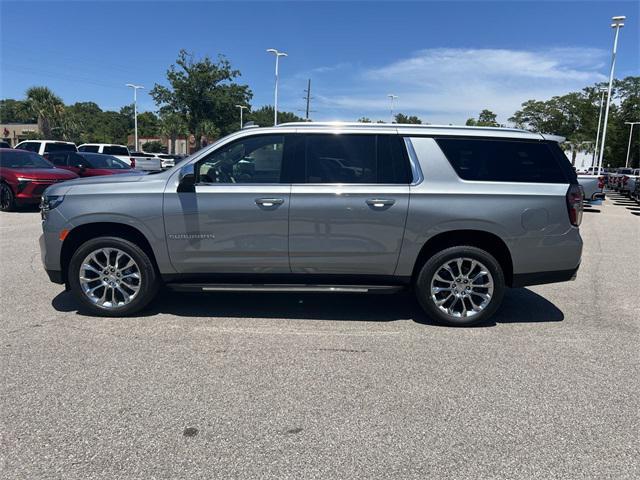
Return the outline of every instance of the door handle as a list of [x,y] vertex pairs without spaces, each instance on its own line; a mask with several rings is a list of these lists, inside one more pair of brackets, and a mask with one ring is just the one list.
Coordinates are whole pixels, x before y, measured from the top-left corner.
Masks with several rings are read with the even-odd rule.
[[284,203],[284,199],[280,198],[258,198],[254,200],[256,204],[263,207],[272,207],[280,205]]
[[366,200],[367,205],[368,205],[375,208],[380,209],[391,206],[395,204],[395,200],[391,199],[385,199],[373,198],[375,199],[370,199]]

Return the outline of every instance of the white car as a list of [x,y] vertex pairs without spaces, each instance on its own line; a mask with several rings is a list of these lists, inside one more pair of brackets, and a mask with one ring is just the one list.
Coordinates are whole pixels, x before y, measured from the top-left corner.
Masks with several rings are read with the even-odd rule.
[[77,151],[82,152],[99,153],[111,155],[123,161],[132,167],[141,170],[152,171],[161,170],[162,168],[161,162],[146,156],[140,156],[130,153],[129,149],[124,145],[97,143],[87,143],[79,146]]
[[75,143],[55,140],[28,140],[18,143],[14,148],[34,152],[46,158],[47,154],[53,152],[72,151],[77,152],[78,150]]
[[141,152],[135,152],[136,155],[143,156],[151,158],[156,158],[160,159],[162,170],[167,169],[175,166],[175,161],[176,157],[173,155],[161,153]]

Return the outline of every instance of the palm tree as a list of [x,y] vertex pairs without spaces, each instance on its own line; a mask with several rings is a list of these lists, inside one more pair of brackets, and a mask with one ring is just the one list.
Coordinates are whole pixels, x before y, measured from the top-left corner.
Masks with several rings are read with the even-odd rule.
[[186,135],[187,131],[186,123],[181,115],[172,112],[162,115],[160,121],[160,132],[171,140],[171,151],[167,153],[175,153],[176,147],[176,140],[179,135]]
[[53,125],[59,121],[62,115],[64,109],[64,105],[60,97],[56,96],[48,87],[31,87],[26,92],[26,101],[29,110],[37,119],[39,129],[45,138],[51,138]]

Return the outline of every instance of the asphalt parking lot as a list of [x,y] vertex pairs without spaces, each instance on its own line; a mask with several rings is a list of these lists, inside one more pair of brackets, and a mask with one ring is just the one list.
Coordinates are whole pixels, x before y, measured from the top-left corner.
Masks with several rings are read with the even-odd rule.
[[585,213],[582,230],[585,243],[582,265],[576,282],[510,290],[493,325],[463,329],[438,327],[424,317],[410,295],[380,296],[273,294],[189,294],[165,292],[153,308],[136,318],[108,319],[79,315],[73,300],[60,286],[49,282],[41,265],[37,240],[40,230],[38,212],[0,213],[1,396],[2,478],[20,479],[59,478],[423,478],[639,478],[640,470],[640,207],[612,193],[604,204]]

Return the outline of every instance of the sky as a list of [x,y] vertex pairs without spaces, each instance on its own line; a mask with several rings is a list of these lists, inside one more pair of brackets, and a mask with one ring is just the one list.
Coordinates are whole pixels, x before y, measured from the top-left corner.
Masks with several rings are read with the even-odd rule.
[[136,83],[146,87],[139,92],[138,109],[151,112],[157,108],[148,92],[155,83],[166,84],[166,72],[182,47],[198,57],[225,55],[242,74],[238,81],[248,84],[253,92],[252,107],[273,104],[274,57],[265,51],[272,47],[289,54],[280,61],[280,109],[303,115],[306,80],[312,78],[312,119],[353,121],[361,117],[389,120],[390,94],[397,95],[395,110],[420,117],[428,123],[459,124],[486,108],[496,112],[502,124],[528,99],[544,100],[608,79],[613,39],[610,16],[627,15],[627,22],[620,35],[615,77],[640,75],[640,1],[422,1],[294,1],[212,1],[208,2],[144,1],[136,2],[90,1],[45,2],[0,0],[0,98],[22,98],[30,85],[47,85],[67,103],[94,101],[102,108],[116,110],[132,102],[132,92],[124,83]]

